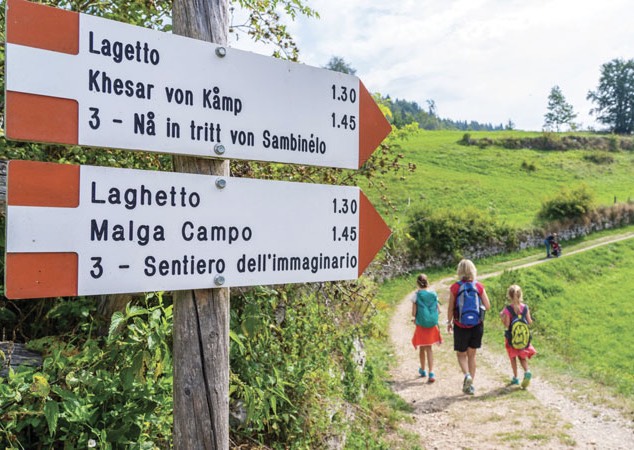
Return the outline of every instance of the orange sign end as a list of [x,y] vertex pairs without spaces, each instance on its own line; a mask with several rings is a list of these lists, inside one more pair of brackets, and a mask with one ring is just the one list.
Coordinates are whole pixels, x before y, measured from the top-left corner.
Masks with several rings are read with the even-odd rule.
[[7,193],[7,204],[13,206],[38,206],[74,208],[79,206],[80,196],[80,166],[28,161],[21,161],[15,160],[8,163]]
[[5,101],[5,133],[7,138],[13,140],[24,140],[40,142],[49,142],[74,145],[78,145],[78,104],[76,100],[58,98],[10,91],[7,91]]
[[366,88],[360,80],[359,85],[360,94],[359,97],[360,104],[359,105],[359,168],[366,162],[375,150],[391,131],[391,126]]
[[367,198],[363,192],[360,192],[359,226],[360,230],[359,237],[359,250],[358,275],[361,276],[364,271],[381,249],[391,234],[391,231],[382,218]]
[[78,270],[78,257],[76,253],[7,253],[5,271],[5,296],[10,299],[45,298],[63,296],[77,296],[78,284],[77,278]]
[[6,42],[32,47],[76,55],[79,51],[79,14],[77,13],[22,0],[7,0],[6,27]]

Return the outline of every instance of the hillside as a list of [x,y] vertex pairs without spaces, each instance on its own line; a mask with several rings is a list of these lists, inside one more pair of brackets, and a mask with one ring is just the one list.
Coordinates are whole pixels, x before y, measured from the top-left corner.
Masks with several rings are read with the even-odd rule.
[[[512,150],[494,146],[483,148],[458,144],[466,133],[459,131],[420,131],[412,138],[402,144],[403,162],[415,164],[417,168],[414,173],[403,172],[397,175],[386,174],[381,178],[397,210],[393,212],[382,210],[389,222],[405,217],[411,209],[420,207],[439,208],[453,208],[457,206],[471,205],[489,213],[512,226],[524,227],[531,224],[544,199],[556,193],[563,187],[575,187],[585,183],[595,195],[598,205],[610,205],[615,201],[634,199],[634,152],[628,151],[609,152],[613,162],[596,163],[602,160],[591,155],[604,155],[608,152],[596,150],[545,151],[524,149]],[[477,139],[488,137],[494,138],[538,136],[542,133],[512,132],[470,132],[471,137]]]
[[[570,249],[570,254],[556,260],[508,261],[517,270],[503,273],[482,271],[479,277],[485,283],[495,311],[501,309],[506,285],[518,281],[524,288],[535,316],[534,343],[539,355],[531,361],[534,378],[527,391],[509,386],[510,366],[501,342],[502,329],[494,312],[487,315],[484,345],[478,353],[477,391],[473,398],[460,393],[462,379],[453,353],[452,337],[443,332],[444,343],[434,348],[436,383],[428,384],[417,375],[418,356],[411,346],[411,304],[407,296],[398,302],[389,328],[395,357],[390,371],[392,388],[410,405],[413,422],[403,426],[419,436],[417,443],[423,448],[465,447],[470,448],[629,448],[633,432],[631,417],[634,413],[633,380],[627,367],[633,356],[631,340],[633,336],[625,324],[631,313],[627,294],[618,288],[631,273],[634,248],[634,234],[629,232],[594,242],[587,242]],[[445,309],[448,288],[453,276],[433,282]],[[395,438],[395,448],[412,448],[415,444],[410,441],[406,444]],[[401,284],[401,294],[410,293],[413,275],[409,284]],[[610,295],[599,295],[608,289]]]

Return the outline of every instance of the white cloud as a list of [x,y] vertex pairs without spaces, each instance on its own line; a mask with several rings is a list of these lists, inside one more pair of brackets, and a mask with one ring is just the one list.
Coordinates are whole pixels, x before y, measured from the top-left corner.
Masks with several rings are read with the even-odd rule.
[[[288,25],[299,45],[301,62],[323,67],[333,55],[341,56],[354,67],[368,89],[425,105],[425,99],[434,99],[441,117],[503,124],[511,118],[520,129],[541,129],[550,87],[557,84],[578,113],[580,121],[587,125],[593,123],[588,114],[591,105],[586,99],[587,92],[597,86],[601,64],[615,58],[634,59],[634,28],[629,24],[632,13],[631,4],[625,0],[431,0],[312,0],[307,3],[319,12],[321,19],[301,19]],[[233,46],[248,48],[244,39]]]

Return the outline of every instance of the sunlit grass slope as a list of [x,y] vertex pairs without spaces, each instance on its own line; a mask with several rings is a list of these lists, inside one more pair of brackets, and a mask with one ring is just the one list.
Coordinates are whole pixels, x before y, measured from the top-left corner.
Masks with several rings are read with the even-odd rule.
[[[504,222],[514,226],[523,227],[530,225],[545,198],[555,193],[562,187],[577,187],[584,182],[595,195],[598,205],[613,204],[615,196],[619,202],[634,198],[634,152],[614,152],[609,154],[615,159],[613,163],[600,165],[586,160],[583,156],[598,152],[589,150],[551,151],[525,150],[511,150],[493,146],[482,149],[476,146],[466,146],[458,144],[464,135],[463,131],[421,131],[402,145],[406,163],[415,163],[418,169],[413,173],[403,172],[396,175],[384,175],[382,179],[388,187],[389,195],[398,210],[389,214],[385,219],[393,223],[397,217],[404,217],[410,208],[421,206],[436,208],[458,208],[470,205],[489,212]],[[540,133],[514,132],[495,133],[485,132],[471,132],[472,138],[493,137],[491,138],[538,136]],[[536,170],[528,171],[522,168],[522,163],[535,166]],[[386,208],[381,208],[382,214],[387,214]]]
[[634,305],[631,279],[634,272],[634,240],[630,239],[530,268],[507,273],[495,280],[487,280],[487,287],[497,310],[502,308],[506,288],[512,283],[520,283],[525,293],[525,299],[531,308],[535,321],[535,345],[542,356],[572,368],[576,373],[616,388],[623,394],[634,397],[634,375],[631,362],[634,358]]

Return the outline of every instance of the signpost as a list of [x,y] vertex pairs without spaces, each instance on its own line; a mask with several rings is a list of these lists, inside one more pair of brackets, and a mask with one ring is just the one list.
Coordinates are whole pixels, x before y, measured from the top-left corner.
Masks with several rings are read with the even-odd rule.
[[392,129],[360,80],[354,76],[228,48],[207,42],[17,0],[7,0],[6,135],[10,139],[151,151],[199,156],[268,161],[353,169],[359,168]]
[[358,77],[225,48],[228,0],[174,0],[173,35],[19,0],[7,0],[5,130],[8,139],[173,153],[175,170],[194,174],[153,172],[15,161],[9,162],[5,289],[8,299],[163,290],[174,290],[174,447],[228,449],[229,345],[229,286],[357,279],[388,238],[390,230],[358,188],[228,178],[228,161],[188,157],[209,157],[267,161],[353,169],[361,167],[392,129]]
[[84,166],[77,166],[25,161],[10,161],[8,171],[6,294],[9,299],[23,298],[106,294],[160,290],[176,290],[357,279],[389,237],[390,231],[358,187],[322,185]]

